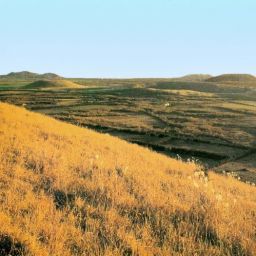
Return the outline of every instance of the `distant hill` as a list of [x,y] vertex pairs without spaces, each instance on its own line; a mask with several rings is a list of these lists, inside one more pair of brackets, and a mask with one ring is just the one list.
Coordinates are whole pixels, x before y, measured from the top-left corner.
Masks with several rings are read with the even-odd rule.
[[248,83],[255,82],[256,82],[256,77],[252,76],[254,75],[246,74],[223,74],[223,75],[212,77],[206,80],[206,81],[211,82],[227,83],[232,82],[240,82],[245,83],[250,82]]
[[64,80],[60,80],[61,79],[57,80],[41,80],[33,82],[23,87],[23,88],[28,89],[51,89],[68,88],[84,88],[84,86],[78,84],[70,81]]
[[201,82],[211,78],[212,76],[208,74],[189,74],[191,75],[187,75],[182,77],[175,78],[175,80],[188,82],[192,81],[190,82]]
[[58,75],[53,73],[48,73],[42,74],[34,73],[26,71],[21,71],[23,72],[12,72],[6,75],[2,75],[1,74],[0,79],[9,80],[31,80],[48,79],[50,80],[55,79],[59,79],[63,78]]

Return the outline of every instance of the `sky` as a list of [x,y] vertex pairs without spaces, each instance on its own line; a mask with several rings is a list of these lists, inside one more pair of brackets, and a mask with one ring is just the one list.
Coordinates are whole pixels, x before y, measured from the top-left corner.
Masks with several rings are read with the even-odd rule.
[[195,73],[200,73],[216,75],[224,73],[247,73],[256,74],[256,0],[250,0],[0,0],[0,74],[26,70],[39,73],[52,72],[68,77],[107,77],[118,78],[141,77],[175,77]]

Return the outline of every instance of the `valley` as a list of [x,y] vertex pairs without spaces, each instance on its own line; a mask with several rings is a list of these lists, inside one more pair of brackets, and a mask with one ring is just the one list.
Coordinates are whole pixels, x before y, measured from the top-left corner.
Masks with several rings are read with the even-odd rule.
[[0,86],[0,100],[24,107],[30,110],[42,113],[73,124],[116,136],[133,143],[145,146],[169,156],[189,161],[195,161],[206,169],[213,169],[218,173],[226,172],[239,177],[242,181],[256,182],[256,166],[254,158],[256,147],[256,88],[250,79],[248,83],[244,81],[237,83],[222,83],[211,78],[214,82],[175,81],[171,79],[132,79],[128,80],[80,79],[69,79],[68,84],[78,84],[77,88],[56,88],[52,89],[46,88],[41,89],[26,86],[4,85]]

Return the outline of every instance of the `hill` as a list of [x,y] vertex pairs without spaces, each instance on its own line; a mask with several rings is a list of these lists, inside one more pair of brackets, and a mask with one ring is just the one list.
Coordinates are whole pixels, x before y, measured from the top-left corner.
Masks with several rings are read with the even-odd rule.
[[5,80],[32,80],[47,79],[51,80],[52,79],[61,79],[61,77],[59,75],[52,73],[39,74],[26,71],[21,71],[23,72],[12,72],[6,75],[2,75],[1,74],[0,79]]
[[240,82],[244,83],[251,82],[256,82],[256,77],[253,76],[249,74],[225,74],[223,75],[212,77],[206,80],[206,81],[211,82],[225,83],[230,82]]
[[219,176],[213,173],[205,174],[198,165],[193,162],[185,163],[153,152],[147,149],[110,136],[97,133],[87,129],[81,128],[7,104],[0,103],[0,250],[1,256],[14,255],[57,255],[192,255],[256,255],[255,235],[256,223],[256,208],[255,187],[244,184],[230,177]]
[[190,74],[192,75],[187,75],[182,77],[176,78],[174,79],[178,81],[191,82],[202,82],[212,77],[211,75],[205,74]]
[[84,86],[78,84],[71,81],[65,80],[39,80],[25,86],[22,88],[29,89],[55,89],[72,88],[84,88]]

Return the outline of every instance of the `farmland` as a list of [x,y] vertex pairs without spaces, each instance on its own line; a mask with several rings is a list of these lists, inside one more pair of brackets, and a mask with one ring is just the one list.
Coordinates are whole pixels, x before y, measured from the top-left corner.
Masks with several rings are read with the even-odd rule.
[[103,79],[69,79],[85,88],[44,89],[32,88],[27,89],[24,82],[20,83],[14,82],[0,85],[0,100],[25,107],[30,110],[48,115],[67,122],[119,137],[133,143],[139,144],[173,157],[196,161],[207,169],[213,169],[218,172],[232,173],[245,181],[256,182],[256,165],[255,161],[256,149],[256,86],[252,83],[238,83],[202,82],[174,81],[170,79],[129,79],[125,80]]

